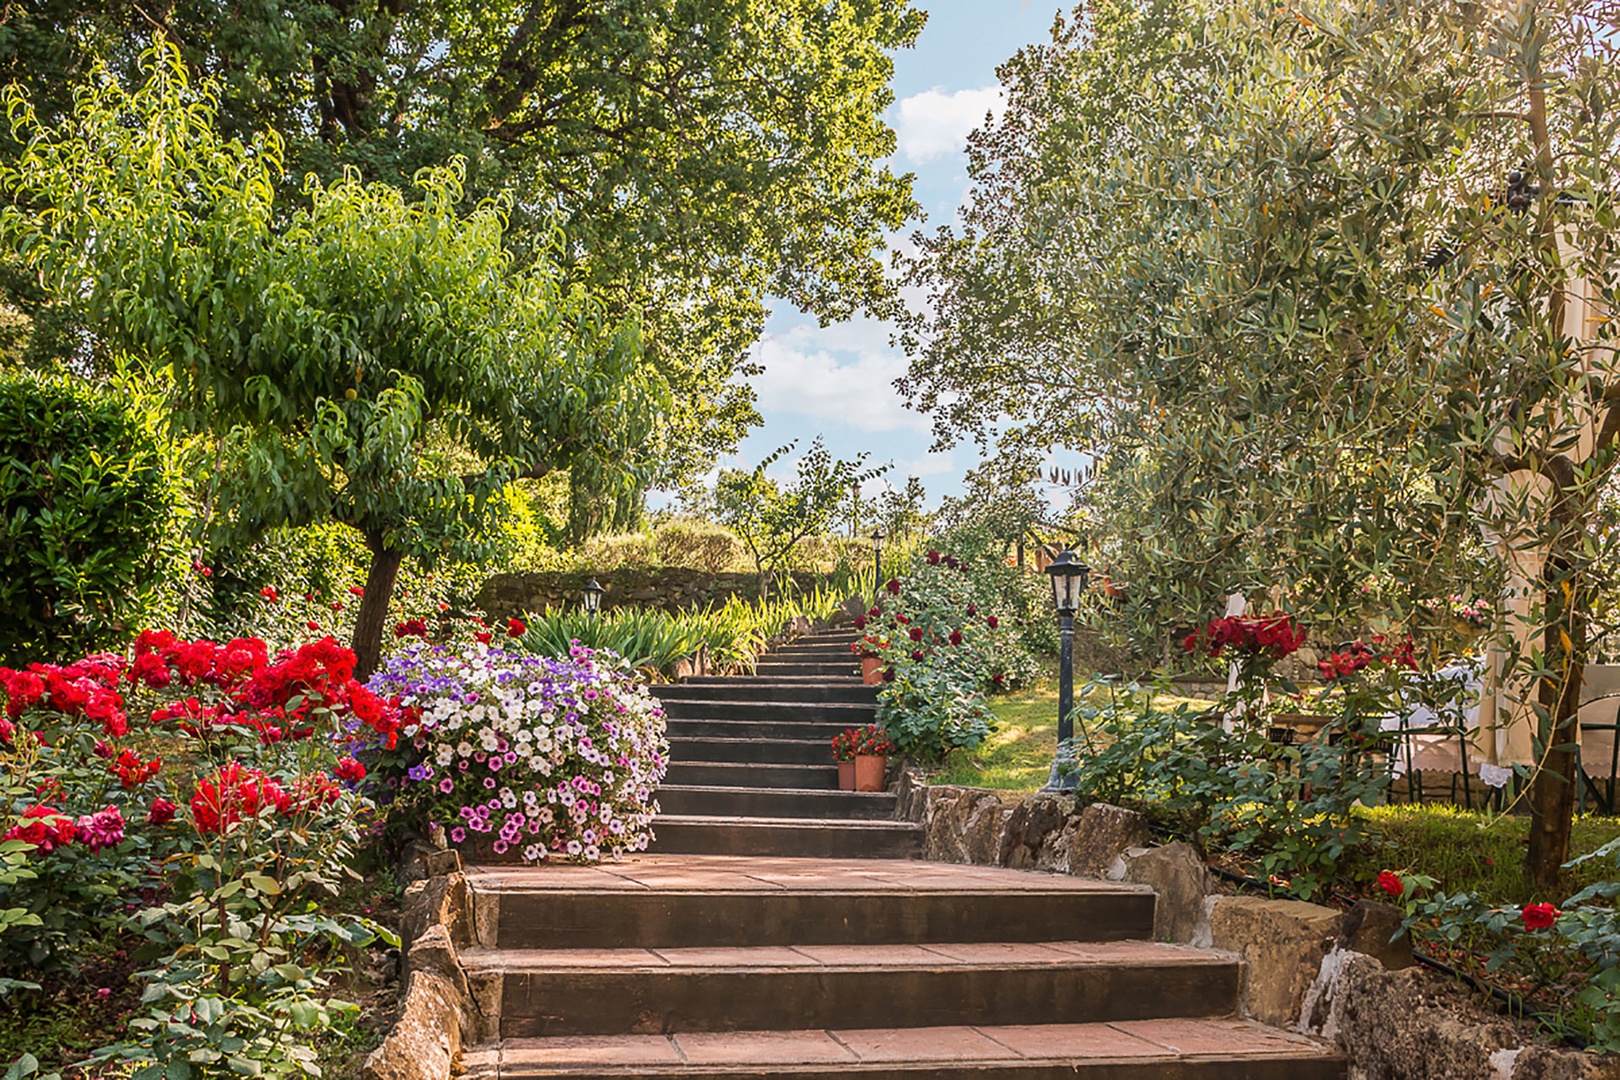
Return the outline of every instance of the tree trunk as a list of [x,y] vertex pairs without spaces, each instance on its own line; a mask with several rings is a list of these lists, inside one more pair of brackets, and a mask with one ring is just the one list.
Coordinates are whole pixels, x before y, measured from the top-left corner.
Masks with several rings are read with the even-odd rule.
[[1531,822],[1526,867],[1535,886],[1544,890],[1556,890],[1563,876],[1562,865],[1568,860],[1576,790],[1579,779],[1579,748],[1561,749],[1575,743],[1583,672],[1585,621],[1580,606],[1583,592],[1578,588],[1570,588],[1569,570],[1562,560],[1549,559],[1547,567],[1546,618],[1544,653],[1551,675],[1541,680],[1538,700],[1551,719],[1541,724],[1544,738],[1541,765],[1533,780],[1530,795]]
[[391,597],[404,553],[387,547],[379,534],[367,534],[366,543],[373,555],[357,617],[351,646],[357,657],[355,678],[363,682],[377,670]]

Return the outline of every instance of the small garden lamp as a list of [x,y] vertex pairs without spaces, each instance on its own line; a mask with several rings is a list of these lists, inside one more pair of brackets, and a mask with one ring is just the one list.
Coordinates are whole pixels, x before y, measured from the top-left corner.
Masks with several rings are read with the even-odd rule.
[[874,529],[870,537],[872,543],[874,559],[874,605],[881,592],[883,579],[882,570],[882,547],[886,534],[879,524]]
[[583,591],[584,608],[590,618],[596,618],[600,609],[602,595],[606,590],[593,577],[585,585]]
[[[1063,550],[1045,569],[1051,580],[1054,606],[1060,620],[1060,650],[1058,728],[1059,757],[1065,743],[1072,741],[1074,735],[1072,718],[1073,700],[1073,618],[1088,583],[1090,568],[1071,550]],[[1055,757],[1045,791],[1070,791],[1075,785],[1074,777],[1060,773],[1058,757]]]

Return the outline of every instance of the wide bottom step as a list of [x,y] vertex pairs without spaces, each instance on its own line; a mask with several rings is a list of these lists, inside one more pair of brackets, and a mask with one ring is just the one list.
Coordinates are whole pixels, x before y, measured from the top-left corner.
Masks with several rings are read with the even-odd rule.
[[1341,1080],[1346,1074],[1344,1060],[1314,1041],[1246,1021],[1169,1019],[1092,1024],[700,1033],[660,1035],[512,1039],[467,1052],[468,1075],[483,1080],[550,1077],[589,1078],[661,1077],[702,1080],[749,1076],[790,1080],[826,1080],[853,1075],[872,1080],[986,1080],[1051,1080],[1076,1076],[1097,1080]]

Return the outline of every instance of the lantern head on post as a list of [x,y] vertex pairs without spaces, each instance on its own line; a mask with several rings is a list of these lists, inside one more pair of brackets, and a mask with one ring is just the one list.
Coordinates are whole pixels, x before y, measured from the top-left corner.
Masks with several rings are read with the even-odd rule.
[[1081,596],[1087,588],[1090,569],[1072,550],[1064,550],[1046,567],[1045,572],[1050,575],[1053,592],[1054,607],[1058,613],[1071,615],[1078,609]]
[[590,617],[596,617],[600,609],[602,595],[606,590],[593,577],[585,585],[583,591],[584,608]]

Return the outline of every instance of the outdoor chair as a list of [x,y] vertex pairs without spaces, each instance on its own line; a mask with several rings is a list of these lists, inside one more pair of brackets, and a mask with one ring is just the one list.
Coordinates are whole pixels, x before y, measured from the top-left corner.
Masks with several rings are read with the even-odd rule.
[[1580,783],[1578,787],[1578,805],[1581,812],[1586,812],[1588,796],[1597,811],[1612,816],[1616,811],[1616,779],[1620,769],[1620,697],[1607,696],[1582,704],[1578,716],[1580,739]]

